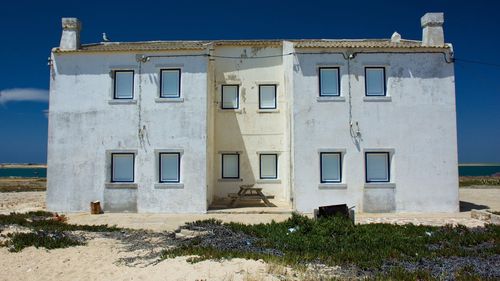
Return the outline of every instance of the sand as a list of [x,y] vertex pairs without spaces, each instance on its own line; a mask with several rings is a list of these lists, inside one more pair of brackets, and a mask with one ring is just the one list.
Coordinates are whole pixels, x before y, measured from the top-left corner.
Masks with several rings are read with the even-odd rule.
[[[134,266],[125,265],[119,258],[134,257],[144,254],[140,252],[130,252],[117,240],[105,238],[95,238],[88,241],[88,245],[61,249],[47,250],[42,248],[38,249],[31,247],[24,249],[18,253],[8,252],[7,248],[0,247],[0,280],[132,280],[250,280],[279,280],[275,274],[271,274],[269,265],[262,261],[238,259],[219,261],[205,261],[193,264],[186,261],[187,257],[182,257],[164,260],[156,264],[148,265],[141,264]],[[93,216],[85,214],[69,214],[69,223],[92,224],[100,223],[115,224],[125,227],[138,228],[148,228],[154,230],[173,230],[185,222],[206,218],[206,215],[181,215],[127,214],[108,214]],[[10,192],[0,194],[0,214],[7,214],[11,212],[24,212],[45,209],[45,192]],[[271,221],[275,215],[267,215],[260,218],[255,216],[248,222]],[[224,221],[237,220],[238,215],[229,215]],[[227,215],[220,214],[218,216],[222,218]]]
[[123,252],[121,246],[116,240],[101,238],[97,238],[89,241],[88,245],[47,251],[43,249],[37,249],[33,247],[27,248],[19,253],[10,253],[4,248],[0,248],[0,258],[2,266],[0,273],[0,280],[129,280],[279,280],[269,273],[267,264],[261,261],[238,259],[220,262],[216,261],[205,261],[193,264],[187,262],[185,257],[165,260],[155,265],[131,267],[117,263],[117,259],[131,255],[134,253]]
[[45,210],[45,192],[2,192],[0,195],[0,214],[8,214],[11,212],[24,212],[40,210]]
[[[128,252],[119,241],[102,237],[98,237],[88,241],[88,245],[62,249],[48,250],[29,247],[18,253],[9,253],[6,248],[0,248],[0,280],[196,280],[288,280],[301,279],[301,274],[288,269],[284,273],[280,270],[276,273],[276,265],[269,265],[261,261],[238,259],[219,261],[205,261],[193,264],[186,261],[187,257],[164,260],[156,264],[146,266],[142,264],[131,266],[120,263],[120,258],[137,256],[144,253]],[[202,214],[113,214],[91,215],[87,213],[68,214],[69,223],[88,224],[107,224],[139,229],[143,228],[159,231],[172,231],[185,222],[213,217],[227,222],[232,221],[247,223],[269,222],[273,220],[281,221],[286,219],[291,215],[283,212],[274,214],[252,214],[224,213]],[[441,225],[448,222],[465,224],[469,226],[483,225],[482,221],[471,219],[469,209],[464,212],[453,214],[359,214],[356,221],[360,223],[383,222],[401,223],[408,222]],[[12,192],[8,193],[0,193],[0,213],[21,212],[45,209],[45,192]],[[461,201],[467,202],[469,207],[480,206],[500,210],[500,189],[460,189]]]

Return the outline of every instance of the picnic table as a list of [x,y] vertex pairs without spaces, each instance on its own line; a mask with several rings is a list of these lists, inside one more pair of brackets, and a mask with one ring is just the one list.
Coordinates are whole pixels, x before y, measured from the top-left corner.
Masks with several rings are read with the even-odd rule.
[[230,207],[235,206],[239,201],[243,199],[262,200],[267,207],[270,207],[275,206],[267,199],[270,198],[274,198],[274,196],[267,196],[262,193],[262,188],[255,188],[253,184],[249,185],[241,185],[238,193],[231,193],[227,195],[229,196],[231,200],[229,204]]

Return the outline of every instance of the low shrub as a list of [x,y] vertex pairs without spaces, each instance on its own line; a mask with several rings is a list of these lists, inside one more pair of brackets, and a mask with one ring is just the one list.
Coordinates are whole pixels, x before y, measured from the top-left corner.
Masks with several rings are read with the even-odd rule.
[[10,241],[6,244],[11,252],[18,252],[27,247],[34,246],[37,248],[42,247],[48,249],[65,248],[73,246],[84,245],[84,243],[64,233],[58,232],[53,232],[35,231],[37,232],[23,233],[19,233],[9,234]]
[[75,231],[100,232],[110,232],[123,231],[124,229],[115,226],[101,225],[75,225],[66,223],[66,217],[49,212],[41,211],[20,213],[12,213],[8,215],[0,215],[0,229],[9,225],[15,225],[29,229],[33,232],[25,233],[11,233],[7,235],[7,240],[0,245],[9,247],[9,251],[18,252],[25,248],[30,246],[43,247],[48,249],[63,248],[72,246],[83,245],[84,241],[69,233]]
[[[315,220],[294,213],[291,218],[283,222],[252,225],[233,223],[221,224],[229,231],[240,232],[255,238],[251,241],[257,245],[247,248],[239,246],[231,249],[226,245],[242,245],[232,240],[221,248],[202,245],[218,245],[205,242],[207,238],[212,239],[210,235],[193,239],[174,249],[165,251],[161,257],[166,258],[178,256],[196,255],[190,260],[194,262],[206,259],[243,258],[262,259],[268,262],[288,265],[299,268],[311,264],[318,263],[332,266],[339,265],[347,268],[354,267],[361,272],[380,272],[385,279],[402,280],[428,279],[430,273],[425,270],[408,271],[396,268],[401,264],[418,264],[423,260],[444,259],[455,256],[485,258],[500,254],[500,225],[488,225],[483,228],[467,228],[463,226],[450,226],[439,227],[407,224],[408,225],[376,224],[355,225],[349,220],[342,217],[323,218]],[[209,230],[217,227],[210,226],[211,221],[200,221],[195,224],[201,230]],[[245,237],[245,235],[236,235],[228,232],[227,237]],[[266,249],[266,251],[256,251],[255,249]]]
[[37,230],[56,231],[77,231],[100,232],[110,232],[119,231],[124,230],[115,226],[101,225],[81,225],[67,224],[64,216],[60,216],[50,212],[40,211],[35,212],[19,213],[11,213],[8,215],[0,215],[0,225],[17,225]]

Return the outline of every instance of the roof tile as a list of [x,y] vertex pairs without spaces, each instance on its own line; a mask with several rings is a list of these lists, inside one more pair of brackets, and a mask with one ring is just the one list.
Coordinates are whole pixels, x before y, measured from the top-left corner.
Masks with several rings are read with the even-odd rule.
[[[217,40],[215,41],[156,41],[134,42],[105,42],[82,45],[80,49],[75,51],[64,51],[57,48],[54,49],[55,52],[120,52],[143,51],[159,51],[182,50],[204,50],[208,44],[213,44],[217,46],[280,46],[283,40]],[[422,46],[420,41],[406,40],[402,40],[398,43],[392,42],[388,39],[333,40],[334,39],[302,39],[300,40],[288,40],[294,43],[296,48],[410,48],[448,48],[448,45],[437,47]]]

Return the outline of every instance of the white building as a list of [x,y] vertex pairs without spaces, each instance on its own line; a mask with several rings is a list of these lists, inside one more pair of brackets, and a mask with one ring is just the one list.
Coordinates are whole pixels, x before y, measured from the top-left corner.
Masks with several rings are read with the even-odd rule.
[[422,16],[423,41],[402,40],[396,32],[391,39],[373,40],[284,40],[107,42],[80,45],[80,22],[72,17],[63,19],[63,32],[60,46],[52,50],[49,123],[47,208],[54,211],[88,211],[90,201],[101,200],[106,211],[189,213],[205,213],[212,201],[238,191],[240,185],[253,184],[263,188],[263,192],[299,212],[310,212],[319,206],[346,203],[363,212],[458,212],[458,177],[453,52],[450,44],[444,43],[442,14],[435,13]]

